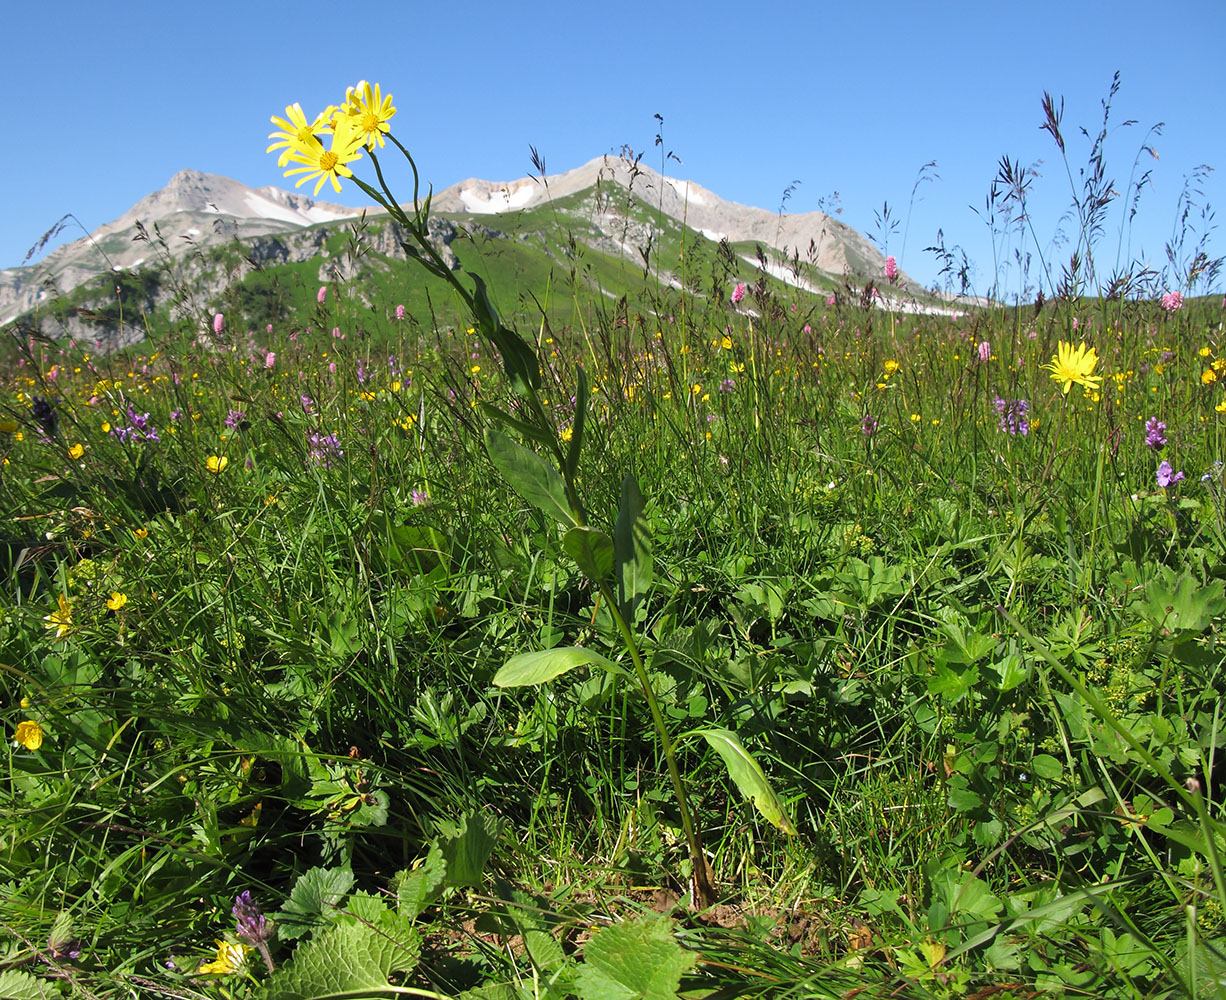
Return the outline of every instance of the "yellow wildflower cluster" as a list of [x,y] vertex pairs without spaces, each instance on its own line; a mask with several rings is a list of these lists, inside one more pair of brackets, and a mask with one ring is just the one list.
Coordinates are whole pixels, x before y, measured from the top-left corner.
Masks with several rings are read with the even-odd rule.
[[390,133],[389,120],[396,114],[391,95],[383,95],[379,86],[363,81],[347,90],[344,102],[339,106],[329,106],[309,123],[299,103],[287,106],[285,118],[272,115],[271,122],[279,128],[268,136],[275,141],[265,151],[281,150],[277,166],[295,165],[284,171],[285,176],[301,175],[295,186],[317,178],[314,192],[317,196],[325,181],[329,181],[338,194],[341,190],[339,177],[353,178],[352,170],[346,165],[360,158],[364,147],[371,151],[384,145],[384,136]]

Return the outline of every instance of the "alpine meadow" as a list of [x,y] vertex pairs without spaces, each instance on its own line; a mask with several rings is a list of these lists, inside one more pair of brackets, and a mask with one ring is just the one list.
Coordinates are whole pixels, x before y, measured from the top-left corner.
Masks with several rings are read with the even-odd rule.
[[[77,249],[130,262],[88,273],[62,256],[26,276],[0,347],[0,716],[5,732],[0,799],[0,1000],[151,998],[250,1000],[737,1000],[1226,998],[1226,791],[1217,780],[1226,678],[1226,307],[1209,206],[1189,180],[1162,268],[1129,259],[1125,238],[1148,175],[1117,184],[1104,146],[1116,75],[1097,133],[1073,134],[1059,99],[1044,93],[1035,110],[1071,199],[1058,258],[1036,234],[1027,201],[1034,170],[1002,157],[982,210],[1011,275],[971,294],[967,256],[938,240],[939,283],[924,289],[889,248],[904,218],[885,205],[869,240],[832,218],[720,209],[711,193],[672,179],[659,118],[658,166],[628,149],[558,178],[534,148],[532,178],[435,195],[391,94],[363,80],[326,108],[272,107],[268,153],[303,193],[231,191],[286,224],[271,236],[203,197],[178,229],[135,216]],[[310,199],[357,188],[370,208],[348,212]],[[225,179],[179,175],[185,190]]]

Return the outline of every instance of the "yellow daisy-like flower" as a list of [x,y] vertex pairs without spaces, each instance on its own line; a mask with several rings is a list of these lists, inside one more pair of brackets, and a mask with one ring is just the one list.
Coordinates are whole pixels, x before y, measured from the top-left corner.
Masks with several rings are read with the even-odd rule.
[[270,152],[276,149],[285,149],[278,157],[278,166],[283,167],[290,161],[292,150],[307,150],[313,142],[318,143],[319,137],[328,133],[331,120],[337,111],[335,107],[328,108],[312,122],[308,123],[300,104],[296,103],[286,107],[286,119],[274,116],[269,120],[281,130],[270,133],[269,138],[278,140],[267,147],[266,152]]
[[1206,368],[1201,375],[1201,380],[1202,384],[1209,385],[1216,381],[1218,377],[1215,371],[1211,368]]
[[24,720],[17,724],[13,742],[15,746],[20,746],[32,751],[40,749],[44,739],[44,733],[39,724],[31,720]]
[[352,122],[353,129],[360,133],[367,148],[372,151],[385,145],[384,135],[390,133],[388,122],[396,113],[397,109],[392,105],[392,95],[382,95],[379,85],[362,81],[347,90],[344,113]]
[[1221,414],[1226,415],[1226,401],[1223,401],[1215,406],[1215,411]]
[[206,467],[209,472],[216,475],[221,473],[228,466],[228,457],[224,456],[210,455],[206,461]]
[[207,975],[227,975],[239,971],[245,966],[248,953],[252,950],[249,946],[239,943],[230,943],[216,938],[217,952],[217,957],[212,961],[201,964],[198,969],[198,974]]
[[1050,363],[1041,367],[1051,372],[1052,379],[1062,384],[1062,389],[1066,396],[1074,382],[1090,389],[1097,389],[1103,377],[1091,375],[1099,360],[1094,348],[1088,347],[1084,342],[1077,348],[1064,341],[1059,341],[1057,354]]
[[113,611],[117,611],[126,605],[128,601],[127,596],[120,592],[113,592],[106,603],[109,610]]
[[84,446],[79,442],[73,444],[68,450],[69,457],[74,460],[78,460],[84,455]]
[[887,374],[893,374],[899,369],[900,363],[896,360],[890,359],[885,362],[883,366]]
[[733,346],[733,342],[731,337],[725,334],[720,341],[720,345],[723,350],[731,350]]
[[141,527],[142,528],[132,529],[132,533],[135,538],[143,540],[148,537],[148,529]]
[[318,178],[314,191],[316,197],[326,181],[330,181],[336,193],[341,193],[339,177],[351,178],[353,174],[346,164],[360,158],[362,153],[363,134],[353,128],[351,116],[337,114],[331,134],[330,148],[326,149],[320,141],[312,136],[310,143],[292,146],[283,156],[283,161],[279,160],[279,165],[286,163],[297,163],[302,165],[283,171],[286,177],[302,174],[295,186],[300,186],[310,179]]
[[72,622],[71,607],[65,594],[58,595],[58,605],[57,610],[44,617],[45,627],[56,632],[55,639],[62,639],[71,628]]

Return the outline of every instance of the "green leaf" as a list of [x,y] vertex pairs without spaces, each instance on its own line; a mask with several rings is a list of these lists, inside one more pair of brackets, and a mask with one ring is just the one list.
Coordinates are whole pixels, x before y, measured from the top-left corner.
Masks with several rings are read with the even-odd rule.
[[567,530],[562,539],[563,548],[575,561],[583,573],[591,580],[598,584],[603,582],[612,574],[614,562],[614,542],[605,534],[596,529],[585,526],[576,526]]
[[470,272],[476,288],[472,303],[482,335],[489,339],[502,355],[504,370],[515,391],[524,396],[529,389],[538,389],[541,384],[539,361],[534,350],[519,334],[502,325],[490,300],[485,283],[479,275]]
[[582,366],[577,366],[577,386],[572,433],[565,461],[568,475],[573,482],[576,475],[582,446],[589,396],[589,389],[586,374]]
[[437,896],[439,890],[444,884],[446,872],[446,864],[441,848],[435,844],[430,847],[425,860],[417,869],[399,873],[398,880],[397,900],[400,913],[409,918],[417,918]]
[[609,672],[623,675],[627,672],[615,663],[592,650],[582,647],[556,647],[550,649],[518,654],[506,662],[493,678],[493,683],[500,687],[532,686],[544,683],[580,666],[591,665],[598,666]]
[[507,413],[502,409],[482,400],[477,406],[489,417],[517,431],[526,438],[548,446],[554,442],[554,436],[552,430],[547,431],[526,421],[517,418]]
[[672,921],[654,914],[635,919],[622,921],[597,931],[584,948],[584,963],[576,977],[576,993],[588,1000],[676,1000],[682,975],[696,965],[697,955],[682,948],[675,940]]
[[47,983],[23,971],[11,969],[0,971],[0,1000],[45,1000],[54,994]]
[[485,432],[485,444],[491,460],[509,485],[522,497],[543,512],[569,526],[574,526],[575,521],[566,496],[565,485],[559,473],[536,453],[513,441],[506,434],[488,427]]
[[441,838],[438,845],[445,862],[445,881],[448,886],[481,886],[485,865],[501,832],[501,822],[489,812],[476,810],[462,816],[456,832],[453,836]]
[[1052,780],[1060,778],[1063,773],[1063,766],[1057,758],[1047,754],[1038,754],[1031,760],[1031,770],[1037,777]]
[[782,803],[776,795],[761,767],[744,746],[736,734],[725,729],[705,729],[696,731],[722,758],[732,779],[739,789],[752,803],[763,817],[779,829],[790,835],[796,835],[797,831]]
[[281,912],[276,915],[278,936],[283,940],[292,940],[303,936],[324,920],[335,919],[339,912],[338,907],[354,883],[354,876],[349,869],[325,869],[317,866],[299,876]]
[[614,538],[617,578],[616,583],[619,608],[629,624],[633,625],[637,611],[643,604],[651,588],[653,572],[653,554],[649,530],[644,514],[645,500],[633,476],[627,475],[622,483],[618,518]]
[[409,940],[401,927],[386,920],[397,916],[390,911],[371,927],[351,917],[342,920],[297,947],[291,960],[268,980],[263,995],[266,1000],[319,1000],[340,995],[359,997],[365,992],[380,994],[386,992],[390,972],[410,969],[416,965],[418,944],[416,940]]

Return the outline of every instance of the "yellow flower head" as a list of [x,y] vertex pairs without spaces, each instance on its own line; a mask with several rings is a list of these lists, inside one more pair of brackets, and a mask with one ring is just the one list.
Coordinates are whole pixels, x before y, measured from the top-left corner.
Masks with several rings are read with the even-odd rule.
[[200,975],[227,975],[241,970],[245,965],[250,947],[240,943],[229,943],[217,938],[217,957],[211,962],[202,963],[197,970]]
[[887,374],[893,374],[899,369],[900,365],[897,360],[889,359],[884,364],[884,368]]
[[71,607],[65,594],[58,595],[58,605],[57,610],[44,617],[47,629],[56,630],[55,639],[63,638],[71,628],[72,620]]
[[112,611],[117,611],[126,605],[128,599],[125,594],[116,591],[112,593],[107,602],[108,609]]
[[286,108],[286,118],[272,116],[270,121],[281,129],[270,134],[268,138],[280,140],[268,146],[266,152],[281,148],[285,149],[278,158],[278,166],[283,167],[289,162],[292,150],[307,150],[313,143],[318,144],[320,136],[327,134],[331,119],[337,110],[333,107],[328,108],[308,124],[301,105],[296,103]]
[[312,134],[306,142],[292,142],[279,159],[278,165],[283,166],[287,163],[301,164],[283,172],[286,177],[302,174],[295,186],[300,186],[310,179],[318,178],[314,191],[317,196],[325,181],[330,181],[337,194],[341,191],[339,177],[351,178],[353,174],[346,164],[360,158],[364,136],[358,129],[355,119],[346,114],[333,113],[324,134],[330,139],[328,148]]
[[207,458],[206,465],[207,470],[213,474],[220,474],[228,466],[228,456],[223,456],[212,455]]
[[1092,389],[1096,389],[1103,377],[1091,375],[1099,360],[1094,348],[1088,347],[1083,343],[1077,348],[1062,340],[1058,342],[1058,352],[1049,364],[1041,367],[1050,371],[1052,379],[1062,384],[1062,390],[1067,395],[1073,383]]
[[14,746],[20,746],[32,751],[40,749],[44,739],[43,731],[37,722],[30,720],[24,720],[17,725],[14,737]]
[[359,133],[369,150],[384,146],[384,135],[390,132],[389,120],[396,114],[391,95],[382,95],[379,85],[363,81],[347,90],[346,101],[343,111],[346,117],[351,118],[354,131]]
[[84,453],[84,446],[79,442],[73,444],[68,450],[68,454],[71,459],[76,460],[80,459]]
[[1201,375],[1201,380],[1202,384],[1209,385],[1216,381],[1218,376],[1212,368],[1206,368]]

